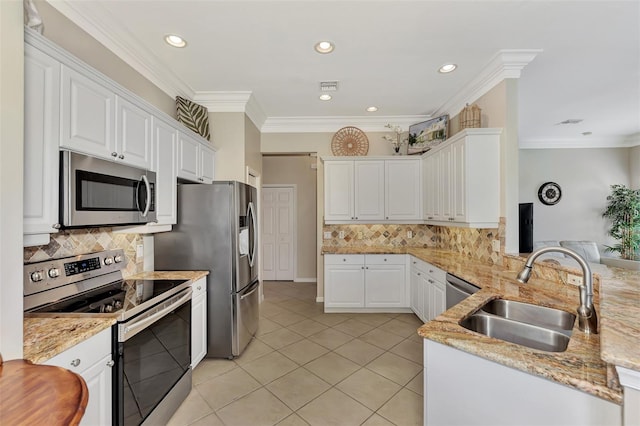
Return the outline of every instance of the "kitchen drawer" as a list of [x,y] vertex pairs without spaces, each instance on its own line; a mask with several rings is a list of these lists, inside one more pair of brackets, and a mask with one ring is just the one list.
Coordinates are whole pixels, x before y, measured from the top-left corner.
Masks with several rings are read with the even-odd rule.
[[196,298],[200,295],[206,293],[207,288],[206,277],[204,277],[195,281],[191,284],[192,290],[192,299]]
[[427,268],[425,272],[433,278],[438,282],[443,283],[446,281],[446,273],[445,271],[430,264],[426,263]]
[[410,261],[410,265],[412,268],[416,268],[420,270],[421,272],[426,273],[427,273],[431,265],[413,256],[411,256]]
[[365,255],[344,255],[326,254],[324,259],[325,265],[364,265],[365,259]]
[[376,254],[374,255],[366,255],[365,260],[366,265],[405,265],[406,255],[390,254]]
[[43,363],[49,365],[61,366],[75,373],[80,374],[103,358],[111,353],[111,327],[83,341]]

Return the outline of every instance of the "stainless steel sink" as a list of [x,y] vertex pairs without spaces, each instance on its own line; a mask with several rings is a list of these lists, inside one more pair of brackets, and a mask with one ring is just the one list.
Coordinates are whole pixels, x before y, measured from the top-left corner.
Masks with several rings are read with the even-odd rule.
[[480,312],[474,314],[460,322],[460,325],[467,329],[495,338],[517,344],[544,351],[553,352],[562,352],[566,350],[570,339],[568,335],[549,329],[503,318],[496,316]]
[[481,311],[498,316],[500,317],[556,330],[572,330],[576,319],[576,315],[560,310],[531,304],[503,299],[496,299],[490,301],[480,308]]
[[512,301],[503,299],[496,299],[488,302],[467,318],[461,321],[460,325],[469,330],[502,340],[540,350],[551,352],[562,352],[566,350],[569,342],[576,316],[564,311],[521,302]]

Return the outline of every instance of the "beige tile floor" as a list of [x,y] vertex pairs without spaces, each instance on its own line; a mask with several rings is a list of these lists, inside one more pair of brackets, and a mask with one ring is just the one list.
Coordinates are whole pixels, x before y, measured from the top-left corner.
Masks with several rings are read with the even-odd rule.
[[238,359],[230,360],[205,358],[193,372],[193,390],[170,421],[169,425],[228,425],[248,426],[261,425],[395,425],[399,426],[422,425],[422,340],[415,331],[422,324],[414,314],[324,314],[322,303],[315,303],[316,285],[308,283],[266,282],[264,286],[265,299],[261,306],[261,322],[257,336]]

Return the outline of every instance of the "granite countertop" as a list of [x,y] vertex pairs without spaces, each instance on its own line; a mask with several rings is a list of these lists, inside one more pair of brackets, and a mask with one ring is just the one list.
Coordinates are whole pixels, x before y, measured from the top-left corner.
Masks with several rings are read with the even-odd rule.
[[[115,315],[109,318],[102,315],[98,317],[90,317],[86,316],[76,317],[65,315],[57,316],[39,317],[25,316],[23,324],[23,358],[36,364],[44,362],[85,340],[114,325],[117,321]],[[187,279],[193,281],[208,275],[208,271],[154,271],[145,272],[128,277],[126,279]]]
[[579,292],[577,287],[532,278],[525,286],[514,281],[517,271],[508,271],[501,265],[490,265],[475,260],[456,252],[424,248],[351,247],[347,248],[323,247],[323,253],[348,254],[411,254],[444,270],[480,286],[481,290],[420,328],[419,333],[422,337],[438,342],[528,373],[547,378],[619,404],[623,403],[620,385],[607,362],[640,371],[640,354],[637,349],[640,345],[640,273],[613,268],[608,268],[605,273],[600,274],[600,299],[596,303],[600,321],[600,335],[586,335],[575,327],[566,352],[553,353],[536,350],[478,334],[464,328],[458,324],[460,320],[468,316],[489,300],[497,298],[506,298],[574,312],[579,303]]

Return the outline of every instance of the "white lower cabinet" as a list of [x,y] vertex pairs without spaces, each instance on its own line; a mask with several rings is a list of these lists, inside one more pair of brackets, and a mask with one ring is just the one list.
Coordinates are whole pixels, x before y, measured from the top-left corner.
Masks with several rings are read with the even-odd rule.
[[44,364],[62,367],[80,375],[86,382],[89,394],[88,403],[83,417],[80,424],[89,426],[100,425],[110,425],[112,421],[112,370],[113,362],[111,352],[111,329],[109,328],[82,342],[48,360]]
[[[622,424],[622,410],[621,406],[570,387],[496,363],[451,347],[425,339],[424,344],[424,425],[564,425],[574,425],[589,426]],[[496,401],[501,401],[497,409]]]
[[407,281],[405,274],[406,268],[406,255],[334,255],[326,254],[325,259],[325,311],[345,311],[350,309],[393,310],[403,311],[409,307],[409,299]]
[[207,354],[207,289],[206,276],[192,283],[192,315],[191,319],[192,337],[192,344],[191,365],[192,371]]
[[445,292],[446,272],[428,263],[414,257],[410,255],[410,290],[411,298],[410,305],[412,310],[422,321],[427,322],[441,314],[446,308]]

